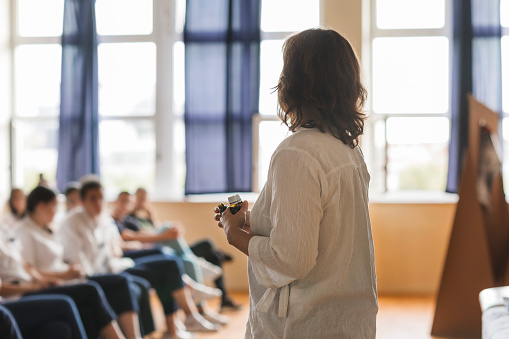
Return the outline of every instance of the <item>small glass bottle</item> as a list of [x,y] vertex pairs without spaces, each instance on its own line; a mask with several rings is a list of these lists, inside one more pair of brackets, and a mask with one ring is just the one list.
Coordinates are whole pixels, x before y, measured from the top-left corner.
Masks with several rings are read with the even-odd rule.
[[239,197],[241,196],[237,194],[228,198],[230,210],[231,210],[232,214],[235,214],[241,209],[243,200]]
[[223,203],[221,202],[218,206],[219,209],[221,214],[229,207],[231,211],[232,215],[238,212],[241,208],[242,200],[238,194],[237,194],[228,198],[229,204],[229,206],[227,206]]

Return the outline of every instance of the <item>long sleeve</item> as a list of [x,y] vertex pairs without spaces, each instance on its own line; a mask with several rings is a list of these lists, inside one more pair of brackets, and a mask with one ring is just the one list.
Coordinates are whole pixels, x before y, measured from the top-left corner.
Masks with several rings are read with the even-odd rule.
[[35,242],[30,233],[26,230],[20,227],[18,227],[15,232],[16,237],[21,244],[21,254],[25,263],[33,266],[37,266],[37,260]]
[[284,286],[295,280],[304,278],[315,266],[318,253],[318,241],[319,229],[323,214],[322,198],[326,192],[326,176],[316,159],[306,152],[296,148],[285,148],[274,155],[271,164],[268,181],[271,186],[270,220],[273,227],[269,237],[256,236],[251,239],[249,245],[249,251],[250,261],[255,275],[260,284],[268,288]]
[[80,253],[82,253],[83,248],[82,241],[78,235],[74,232],[72,226],[64,223],[60,227],[59,231],[58,236],[62,243],[64,248],[64,261],[71,264],[76,263],[81,263]]

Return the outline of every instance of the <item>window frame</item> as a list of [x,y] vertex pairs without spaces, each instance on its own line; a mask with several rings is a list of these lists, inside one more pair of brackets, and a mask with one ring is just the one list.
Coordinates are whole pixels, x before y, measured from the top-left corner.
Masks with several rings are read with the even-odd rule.
[[[153,18],[153,29],[151,34],[143,35],[98,35],[98,45],[105,43],[124,43],[153,42],[156,47],[156,86],[154,115],[143,116],[139,115],[119,116],[99,115],[99,125],[102,121],[115,120],[134,121],[141,120],[153,120],[155,144],[156,145],[154,162],[155,168],[155,179],[153,197],[159,200],[175,200],[183,198],[183,189],[178,188],[175,176],[175,162],[178,162],[174,148],[174,126],[179,122],[183,122],[184,118],[180,108],[174,106],[174,47],[176,42],[183,41],[183,32],[175,26],[178,21],[179,9],[185,2],[181,0],[152,0]],[[18,160],[16,138],[16,123],[21,122],[59,122],[59,116],[30,117],[18,115],[16,103],[16,77],[15,66],[11,70],[12,102],[11,100],[10,147],[11,171],[10,176],[11,185],[16,185],[24,180],[18,176],[19,169],[17,168]],[[18,46],[25,45],[32,45],[61,44],[61,36],[45,37],[24,37],[19,34],[19,0],[10,0],[11,6],[11,56],[14,66],[16,62],[15,51]],[[172,15],[165,15],[168,11]]]
[[[389,192],[387,182],[388,172],[387,167],[388,161],[387,132],[386,123],[389,118],[425,118],[444,117],[451,121],[452,73],[453,46],[452,31],[453,27],[452,22],[452,0],[445,0],[445,7],[444,11],[445,19],[443,28],[435,28],[417,29],[413,28],[401,29],[383,29],[377,27],[377,0],[363,0],[363,19],[364,25],[363,29],[362,58],[361,62],[364,72],[365,86],[368,92],[368,96],[365,107],[368,118],[365,124],[365,132],[361,139],[367,165],[373,179],[369,189],[375,194],[406,194],[415,195],[415,192],[427,192],[438,196],[443,192],[419,190],[406,192],[401,190]],[[448,83],[448,110],[443,113],[376,113],[373,108],[373,96],[369,95],[373,90],[373,41],[377,38],[390,38],[392,37],[446,37],[448,41],[448,62],[449,66]],[[375,151],[375,127],[378,123],[383,126],[385,143],[382,156]]]

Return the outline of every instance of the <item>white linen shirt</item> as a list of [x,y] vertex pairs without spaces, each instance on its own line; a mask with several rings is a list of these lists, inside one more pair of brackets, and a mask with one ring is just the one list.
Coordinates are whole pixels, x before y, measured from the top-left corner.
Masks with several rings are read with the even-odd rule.
[[[4,283],[13,283],[26,284],[32,282],[32,278],[25,269],[23,260],[21,254],[21,244],[18,240],[11,236],[6,232],[0,232],[0,277]],[[4,226],[0,226],[0,229],[4,229]]]
[[267,182],[251,212],[251,234],[256,235],[249,242],[248,272],[250,291],[250,311],[245,338],[249,339],[344,338],[375,338],[376,328],[376,316],[378,309],[374,251],[368,207],[368,195],[369,175],[359,147],[352,148],[344,144],[329,133],[323,133],[316,129],[301,129],[282,142],[272,156]]
[[15,227],[15,232],[16,238],[23,244],[21,253],[25,262],[43,271],[50,272],[64,272],[68,270],[68,265],[64,263],[63,246],[55,233],[51,233],[41,228],[28,216],[25,216]]
[[107,216],[103,215],[99,216],[96,220],[92,219],[86,211],[81,207],[77,207],[71,211],[62,222],[59,228],[58,234],[64,246],[64,258],[67,263],[79,263],[87,275],[107,273],[112,271],[112,262],[113,256],[110,244],[111,231]]

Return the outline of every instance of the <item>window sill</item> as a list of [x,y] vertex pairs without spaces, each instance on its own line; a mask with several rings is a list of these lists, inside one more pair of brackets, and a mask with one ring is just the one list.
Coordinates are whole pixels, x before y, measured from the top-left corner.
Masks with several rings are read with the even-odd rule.
[[406,191],[402,192],[380,193],[370,193],[370,203],[373,204],[457,204],[459,197],[457,194],[435,191]]
[[[164,198],[158,199],[154,197],[153,201],[163,203],[161,202],[176,203],[212,203],[227,202],[229,197],[237,193],[217,193],[215,194],[201,194],[184,196],[176,197],[171,197],[167,199]],[[254,203],[257,199],[260,193],[247,192],[249,193],[238,193],[243,200],[247,200],[250,204]]]
[[[380,193],[370,193],[370,203],[373,204],[456,204],[458,200],[458,195],[444,192],[412,191],[406,191],[402,192]],[[236,193],[218,193],[216,194],[204,194],[165,198],[158,199],[154,197],[153,201],[161,203],[212,203],[227,202],[227,198]],[[251,192],[249,193],[239,193],[242,199],[249,201],[252,205],[257,199],[260,194]]]

